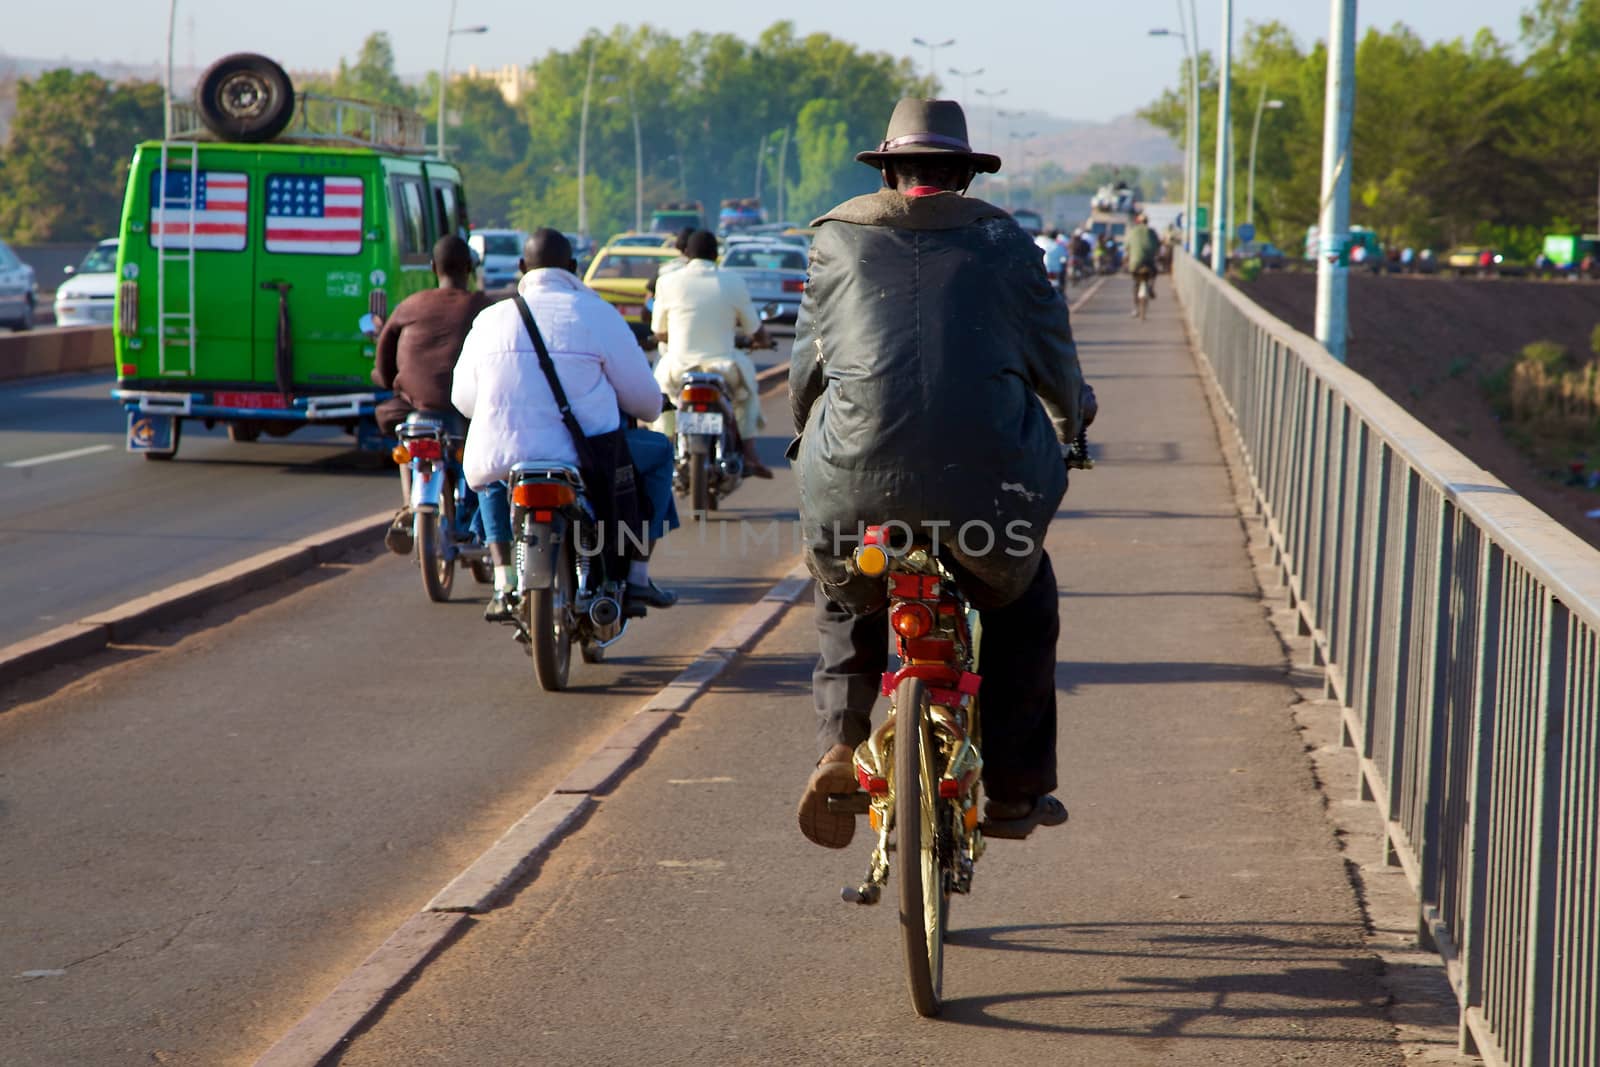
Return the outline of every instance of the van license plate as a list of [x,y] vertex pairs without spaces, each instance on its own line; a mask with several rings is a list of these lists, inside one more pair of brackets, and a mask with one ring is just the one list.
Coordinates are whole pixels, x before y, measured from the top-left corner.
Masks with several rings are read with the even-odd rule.
[[680,433],[693,434],[709,434],[720,435],[723,431],[723,414],[719,412],[682,411],[677,416],[677,428]]
[[288,405],[282,394],[261,392],[216,392],[213,399],[214,406],[229,408],[284,410]]

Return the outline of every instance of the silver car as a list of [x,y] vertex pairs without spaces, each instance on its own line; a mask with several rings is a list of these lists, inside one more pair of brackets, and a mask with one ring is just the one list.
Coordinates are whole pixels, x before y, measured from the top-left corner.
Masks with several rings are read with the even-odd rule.
[[37,300],[35,272],[32,267],[23,262],[4,242],[0,240],[0,326],[7,326],[16,331],[30,330],[34,324],[34,314]]
[[721,259],[721,266],[737,273],[744,280],[752,298],[757,305],[776,304],[778,311],[768,321],[791,323],[795,321],[804,291],[807,276],[808,256],[803,248],[786,241],[744,241],[731,243]]

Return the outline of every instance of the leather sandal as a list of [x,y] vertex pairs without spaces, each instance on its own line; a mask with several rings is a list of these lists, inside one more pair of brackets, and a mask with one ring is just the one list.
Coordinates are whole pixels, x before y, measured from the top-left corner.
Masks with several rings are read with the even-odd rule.
[[824,755],[809,779],[798,807],[798,822],[801,831],[808,840],[823,847],[838,849],[849,846],[855,831],[856,817],[852,814],[835,813],[828,808],[829,795],[848,794],[859,791],[853,761],[853,752],[847,745],[837,744]]
[[1026,839],[1038,826],[1057,826],[1068,822],[1069,814],[1063,803],[1053,795],[1044,795],[1030,802],[1003,802],[991,800],[986,804],[982,831],[986,837],[1017,840]]

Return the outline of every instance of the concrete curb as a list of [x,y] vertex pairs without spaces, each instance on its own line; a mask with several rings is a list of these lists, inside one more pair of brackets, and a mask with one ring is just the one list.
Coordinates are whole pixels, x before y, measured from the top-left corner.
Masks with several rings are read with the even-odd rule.
[[315,1012],[305,1017],[257,1061],[257,1067],[280,1067],[323,1063],[374,1018],[384,1005],[396,995],[401,986],[472,922],[465,914],[424,911],[412,916],[335,989]]
[[172,624],[331,561],[356,546],[374,543],[393,517],[386,513],[344,524],[258,554],[200,576],[104,610],[36,636],[0,648],[0,686],[45,669],[82,658],[109,645],[128,642],[143,632]]
[[[448,942],[457,931],[472,921],[467,915],[487,912],[538,862],[550,854],[598,805],[596,798],[612,790],[738,655],[751,649],[812,583],[804,565],[796,567],[714,639],[710,647],[612,734],[418,913],[403,923],[381,948],[314,1007],[256,1062],[256,1067],[318,1067],[344,1048]],[[418,922],[428,916],[452,921],[443,927]]]
[[115,366],[113,334],[111,326],[84,326],[11,334],[0,337],[0,381],[7,382],[37,377],[108,370]]

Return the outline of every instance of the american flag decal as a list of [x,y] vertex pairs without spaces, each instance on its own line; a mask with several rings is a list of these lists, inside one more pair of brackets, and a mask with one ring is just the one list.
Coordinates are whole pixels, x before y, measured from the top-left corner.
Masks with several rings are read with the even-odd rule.
[[289,175],[272,175],[266,181],[266,249],[270,252],[345,255],[361,251],[363,235],[363,181],[358,177]]
[[150,188],[151,212],[150,235],[153,246],[164,248],[187,248],[192,247],[198,250],[240,251],[246,247],[248,215],[248,178],[242,173],[200,171],[196,181],[187,168],[166,170],[163,183],[163,171],[152,172]]

